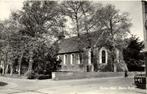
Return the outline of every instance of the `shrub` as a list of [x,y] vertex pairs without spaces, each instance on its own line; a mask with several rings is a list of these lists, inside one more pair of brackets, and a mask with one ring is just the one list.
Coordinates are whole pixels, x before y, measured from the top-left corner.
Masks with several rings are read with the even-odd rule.
[[128,71],[128,69],[126,63],[122,60],[118,63],[116,63],[117,68],[117,72]]
[[27,79],[35,79],[36,77],[34,71],[28,71],[23,75],[27,77]]
[[106,64],[100,64],[99,66],[99,70],[102,72],[112,72],[113,70],[113,65],[110,63]]
[[0,66],[0,72],[2,75],[3,70]]
[[38,76],[37,74],[37,79],[43,80],[41,79],[47,79],[51,78],[51,75],[49,75],[39,74]]

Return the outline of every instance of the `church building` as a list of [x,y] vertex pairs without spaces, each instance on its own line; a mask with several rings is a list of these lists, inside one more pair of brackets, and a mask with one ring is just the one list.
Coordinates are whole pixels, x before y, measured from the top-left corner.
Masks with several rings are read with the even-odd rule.
[[[61,70],[59,71],[72,71],[89,72],[101,72],[101,71],[105,72],[109,71],[110,72],[118,72],[127,70],[127,67],[123,59],[122,50],[119,46],[117,47],[116,45],[115,49],[116,47],[114,54],[115,52],[115,62],[112,62],[112,60],[111,56],[112,56],[111,51],[111,47],[109,46],[112,44],[108,42],[110,41],[105,41],[107,35],[105,34],[100,34],[100,32],[92,32],[88,35],[86,34],[82,34],[79,39],[79,37],[75,36],[74,37],[61,39],[59,42],[59,51],[58,56],[61,60]],[[90,47],[89,45],[90,43]]]

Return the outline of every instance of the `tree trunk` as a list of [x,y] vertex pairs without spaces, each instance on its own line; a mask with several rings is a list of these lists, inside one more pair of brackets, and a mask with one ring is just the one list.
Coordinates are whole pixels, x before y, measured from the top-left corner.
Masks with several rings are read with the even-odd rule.
[[88,49],[88,65],[91,65],[91,49],[92,48]]
[[110,58],[112,58],[113,66],[113,72],[116,72],[117,70],[116,62],[117,64],[117,62],[115,50],[116,49],[114,45],[113,47],[111,55],[112,53],[112,57]]
[[111,38],[112,42],[112,54],[111,52],[112,56],[111,59],[112,57],[113,66],[113,70],[115,73],[117,69],[116,64],[116,56],[115,49],[116,49],[114,37],[113,28],[112,19],[110,19],[110,32],[111,36],[112,40]]
[[21,74],[21,63],[19,61],[18,73],[19,77]]
[[6,55],[4,63],[4,74],[7,74],[8,72],[8,65],[9,61],[8,56],[8,52],[6,52],[5,55]]
[[30,57],[28,69],[29,72],[32,71],[33,61],[32,57]]
[[2,59],[0,62],[1,62],[2,74],[3,76],[5,74],[4,67],[4,61]]
[[32,71],[32,62],[29,62],[29,66],[28,71]]
[[2,75],[5,75],[5,68],[3,66],[2,71]]
[[117,72],[117,68],[115,62],[114,65],[114,70],[112,71]]
[[78,37],[80,37],[79,26],[78,18],[77,13],[75,16],[76,20],[75,18],[76,22],[76,29]]
[[87,68],[87,72],[88,72],[92,71],[92,67],[91,60],[91,49],[90,47],[87,51],[88,61]]
[[22,63],[23,53],[22,53],[19,59],[19,64],[18,71],[18,75],[21,75],[21,67]]
[[13,65],[10,65],[10,76],[14,75],[13,74]]
[[5,70],[5,74],[7,74],[8,73],[8,69],[9,65],[7,63]]

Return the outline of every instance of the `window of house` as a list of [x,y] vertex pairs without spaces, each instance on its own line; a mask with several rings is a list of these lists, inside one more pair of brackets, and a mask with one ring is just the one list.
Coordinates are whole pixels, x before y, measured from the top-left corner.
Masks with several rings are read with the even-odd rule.
[[73,65],[73,54],[71,54],[70,57],[70,64]]
[[65,62],[66,66],[67,64],[71,64],[71,55],[70,54],[66,54],[65,57]]
[[68,62],[68,55],[65,55],[65,64],[69,63]]
[[73,54],[72,55],[72,60],[73,62],[71,63],[76,64],[80,64],[79,58],[80,60],[79,55],[80,54],[75,53]]
[[75,64],[75,54],[72,54],[72,64]]
[[78,53],[77,57],[78,59],[77,60],[77,64],[80,64],[80,55]]

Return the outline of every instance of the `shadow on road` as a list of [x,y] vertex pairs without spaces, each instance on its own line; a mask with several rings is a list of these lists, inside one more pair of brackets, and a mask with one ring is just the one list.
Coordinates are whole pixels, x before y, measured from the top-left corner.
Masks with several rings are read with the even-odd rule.
[[0,86],[4,86],[9,84],[8,83],[2,82],[0,82]]

